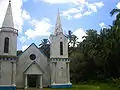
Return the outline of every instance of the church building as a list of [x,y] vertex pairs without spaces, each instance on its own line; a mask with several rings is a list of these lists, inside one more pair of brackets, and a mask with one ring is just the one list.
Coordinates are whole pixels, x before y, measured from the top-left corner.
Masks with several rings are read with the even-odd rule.
[[11,1],[9,0],[9,3],[5,16],[2,26],[0,29],[0,90],[16,90],[16,88],[22,88],[26,89],[30,87],[41,88],[47,87],[52,88],[68,88],[72,87],[72,83],[71,85],[70,80],[69,66],[70,60],[68,57],[68,40],[66,36],[64,34],[62,28],[60,17],[59,10],[58,11],[57,19],[55,27],[54,34],[51,34],[49,38],[49,42],[50,54],[48,58],[48,55],[42,50],[44,49],[39,48],[33,43],[23,52],[17,56],[16,51],[17,53],[17,42],[18,30],[14,28],[13,18],[12,14]]

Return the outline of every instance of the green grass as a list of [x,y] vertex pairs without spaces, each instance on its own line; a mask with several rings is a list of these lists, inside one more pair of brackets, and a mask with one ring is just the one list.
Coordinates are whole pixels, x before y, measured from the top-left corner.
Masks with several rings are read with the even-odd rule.
[[120,90],[117,86],[107,84],[103,83],[99,84],[93,85],[88,84],[87,86],[87,84],[83,85],[73,85],[73,87],[68,89],[54,89],[48,88],[44,88],[44,90]]
[[[86,83],[81,83],[78,85],[73,85],[73,87],[72,88],[64,89],[58,89],[46,88],[40,89],[43,90],[120,90],[120,84],[116,84],[108,82],[107,83],[93,82],[95,83],[91,82],[93,83],[88,83],[84,84]],[[29,89],[31,88],[27,89],[28,90],[39,90],[34,88]],[[16,89],[19,90],[24,90],[22,89]]]

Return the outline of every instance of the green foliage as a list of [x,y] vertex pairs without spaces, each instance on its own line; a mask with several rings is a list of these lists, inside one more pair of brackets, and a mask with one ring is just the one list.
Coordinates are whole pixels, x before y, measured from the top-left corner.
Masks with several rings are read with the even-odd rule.
[[23,53],[22,50],[18,50],[17,52],[17,56]]
[[70,57],[72,58],[71,63],[71,70],[70,68],[71,76],[71,81],[74,83],[78,83],[82,81],[99,80],[111,79],[111,78],[115,79],[115,78],[117,79],[116,82],[117,83],[120,76],[120,62],[119,58],[120,52],[120,10],[118,9],[113,9],[110,13],[111,15],[115,15],[113,14],[118,13],[116,17],[116,20],[113,21],[113,25],[108,28],[105,28],[101,29],[99,34],[98,35],[97,30],[92,30],[94,29],[87,30],[86,33],[87,35],[83,37],[84,39],[83,41],[78,43],[76,47],[69,48]]

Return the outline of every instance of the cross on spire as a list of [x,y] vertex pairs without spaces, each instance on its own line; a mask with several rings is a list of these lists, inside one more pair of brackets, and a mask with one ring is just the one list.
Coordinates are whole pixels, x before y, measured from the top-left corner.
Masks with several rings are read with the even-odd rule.
[[9,0],[9,3],[11,3],[11,0]]

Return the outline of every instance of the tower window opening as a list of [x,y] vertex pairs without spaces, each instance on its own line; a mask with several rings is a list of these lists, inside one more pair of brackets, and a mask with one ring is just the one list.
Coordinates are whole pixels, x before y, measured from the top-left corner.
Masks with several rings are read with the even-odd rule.
[[63,42],[60,42],[60,55],[63,55]]
[[9,51],[9,38],[7,36],[4,41],[4,53],[8,53]]

